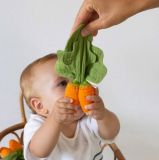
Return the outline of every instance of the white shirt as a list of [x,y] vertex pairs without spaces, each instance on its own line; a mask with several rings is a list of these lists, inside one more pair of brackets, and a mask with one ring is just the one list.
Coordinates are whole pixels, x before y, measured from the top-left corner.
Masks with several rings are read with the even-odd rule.
[[[30,118],[26,125],[25,124],[24,133],[24,156],[25,160],[100,160],[103,158],[101,148],[103,141],[100,137],[98,133],[98,126],[96,120],[92,118],[86,116],[82,118],[82,119],[78,121],[74,137],[73,138],[69,138],[67,137],[61,132],[57,143],[55,147],[48,157],[44,158],[42,158],[34,157],[30,152],[28,147],[31,139],[34,134],[42,124],[43,122],[44,124],[44,119],[40,116],[35,114],[31,114]],[[108,143],[112,142],[111,140],[109,141],[108,139]],[[105,139],[104,142],[106,142]]]

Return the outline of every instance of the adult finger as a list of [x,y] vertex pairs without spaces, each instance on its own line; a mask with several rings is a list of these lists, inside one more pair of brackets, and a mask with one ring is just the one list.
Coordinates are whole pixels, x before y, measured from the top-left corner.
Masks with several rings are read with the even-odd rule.
[[95,36],[98,34],[98,31],[95,31],[92,33],[94,37]]
[[99,18],[97,19],[93,21],[92,21],[86,25],[83,29],[81,33],[83,35],[81,36],[86,36],[93,33],[98,30],[101,29],[106,28],[106,25],[104,20],[102,19],[104,18]]
[[72,34],[75,30],[76,31],[80,24],[86,24],[91,18],[93,13],[93,9],[90,8],[86,3],[87,2],[84,2],[81,7],[75,19],[75,21],[72,28],[71,32]]

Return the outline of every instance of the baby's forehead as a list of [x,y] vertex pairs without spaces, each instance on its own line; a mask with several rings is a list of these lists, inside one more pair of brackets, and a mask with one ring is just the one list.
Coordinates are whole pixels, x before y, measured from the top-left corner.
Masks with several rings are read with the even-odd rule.
[[38,74],[38,71],[42,72],[42,71],[46,72],[47,71],[54,71],[55,69],[56,59],[50,59],[50,60],[36,64],[34,68],[34,72],[37,72]]
[[52,59],[54,60],[50,60],[44,63],[39,64],[35,67],[33,73],[34,71],[34,76],[41,79],[41,78],[50,77],[56,81],[57,79],[57,81],[64,78],[65,77],[62,77],[58,74],[57,73],[55,68],[56,60],[57,59]]

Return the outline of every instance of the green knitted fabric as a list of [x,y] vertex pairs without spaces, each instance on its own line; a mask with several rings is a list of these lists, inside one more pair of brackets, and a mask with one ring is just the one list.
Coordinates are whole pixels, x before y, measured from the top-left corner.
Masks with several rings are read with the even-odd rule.
[[95,83],[96,84],[102,81],[102,80],[105,76],[107,72],[107,70],[103,63],[103,54],[102,50],[92,45],[93,36],[91,35],[84,37],[81,34],[81,30],[84,26],[85,25],[81,25],[72,35],[69,39],[66,45],[65,50],[59,50],[57,51],[57,55],[58,59],[56,63],[56,70],[58,74],[69,79],[70,80],[74,83],[79,84],[86,84],[89,82]]

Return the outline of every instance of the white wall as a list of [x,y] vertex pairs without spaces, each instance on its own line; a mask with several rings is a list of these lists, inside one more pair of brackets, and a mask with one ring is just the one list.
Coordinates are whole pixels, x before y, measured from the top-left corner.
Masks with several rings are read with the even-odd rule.
[[[159,9],[149,10],[133,17],[121,24],[112,28],[100,31],[98,35],[94,40],[95,45],[103,49],[105,56],[105,63],[108,69],[108,74],[99,86],[101,95],[107,107],[118,115],[121,123],[121,130],[116,142],[128,160],[142,160],[159,159],[159,145],[158,141],[159,131],[159,52]],[[55,52],[59,49],[63,49],[69,36],[70,32],[76,13],[80,6],[81,0],[76,1],[62,0],[57,1],[49,0],[13,0],[1,0],[0,9],[0,95],[0,130],[20,121],[19,103],[18,99],[19,93],[19,77],[21,72],[26,65],[37,58],[51,52]],[[110,159],[111,154],[105,150],[105,159]]]

